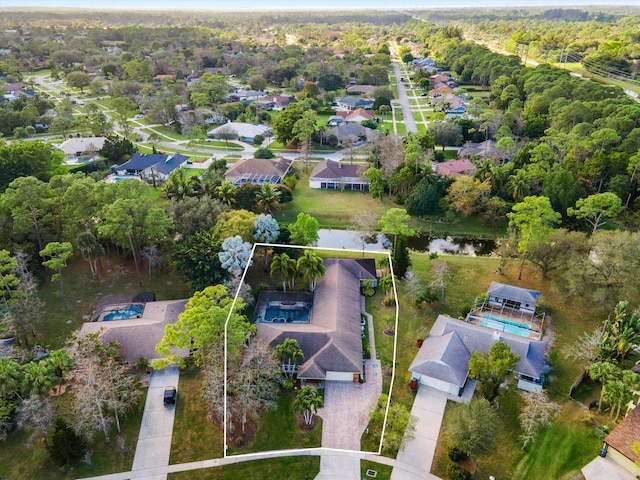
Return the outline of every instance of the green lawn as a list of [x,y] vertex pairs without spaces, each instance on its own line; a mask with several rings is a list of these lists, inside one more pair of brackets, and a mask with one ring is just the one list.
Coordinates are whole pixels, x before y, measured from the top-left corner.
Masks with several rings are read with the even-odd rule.
[[295,456],[253,461],[206,469],[169,474],[167,479],[174,480],[228,480],[251,479],[303,480],[308,472],[309,479],[315,478],[320,469],[320,456]]
[[282,391],[278,399],[276,407],[264,413],[260,416],[254,438],[246,445],[242,447],[229,446],[228,454],[233,455],[266,451],[271,450],[277,450],[321,447],[322,423],[321,418],[317,417],[318,422],[315,428],[309,432],[300,430],[297,424],[293,406],[294,396],[292,391]]
[[[361,460],[361,478],[366,479],[375,478],[375,480],[389,480],[392,472],[392,467],[386,465],[373,462],[365,460]],[[376,472],[376,476],[374,477],[367,476],[366,474],[368,470],[373,470]]]
[[207,413],[207,405],[205,400],[202,396],[202,379],[201,370],[196,367],[189,371],[181,373],[178,388],[179,394],[176,409],[174,424],[170,459],[169,464],[175,464],[215,458],[222,458],[224,451],[223,432],[206,419]]

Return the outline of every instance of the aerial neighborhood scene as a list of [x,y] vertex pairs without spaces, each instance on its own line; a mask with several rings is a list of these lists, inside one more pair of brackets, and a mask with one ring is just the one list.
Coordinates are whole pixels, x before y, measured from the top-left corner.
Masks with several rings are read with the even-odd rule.
[[640,5],[633,3],[533,0],[472,2],[458,0],[435,6],[412,0],[391,4],[379,0],[307,6],[284,0],[268,5],[249,0],[222,6],[199,0],[100,4],[75,0],[6,0],[0,8],[0,479],[310,480],[632,480],[640,478],[640,152]]

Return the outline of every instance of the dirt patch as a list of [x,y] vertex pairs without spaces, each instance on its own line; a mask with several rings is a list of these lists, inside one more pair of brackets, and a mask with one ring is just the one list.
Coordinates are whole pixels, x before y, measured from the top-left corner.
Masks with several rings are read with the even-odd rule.
[[467,470],[473,475],[477,472],[478,469],[477,464],[470,459],[468,459],[458,463]]
[[304,417],[301,413],[297,412],[296,413],[296,419],[298,428],[302,431],[306,432],[311,431],[315,429],[317,425],[317,414],[313,417],[310,425],[306,425]]
[[394,336],[395,334],[395,330],[390,328],[385,328],[382,333],[386,336]]
[[234,422],[233,429],[229,429],[227,434],[229,439],[229,445],[233,445],[237,447],[242,447],[250,443],[254,436],[257,430],[257,424],[250,420],[247,420],[244,427],[244,433],[242,430],[242,426],[241,422]]

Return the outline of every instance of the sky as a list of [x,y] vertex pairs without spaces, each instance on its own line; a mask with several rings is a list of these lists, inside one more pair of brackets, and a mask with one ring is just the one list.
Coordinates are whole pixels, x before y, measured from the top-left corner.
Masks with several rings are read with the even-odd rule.
[[340,9],[352,9],[365,8],[369,9],[430,8],[510,7],[523,6],[543,6],[551,8],[584,6],[589,5],[617,5],[640,6],[640,0],[454,0],[323,0],[319,2],[302,2],[296,0],[225,0],[68,0],[0,0],[0,7],[72,7],[85,9],[96,8],[119,9],[147,9],[156,10],[163,9],[236,10],[244,9],[261,10]]

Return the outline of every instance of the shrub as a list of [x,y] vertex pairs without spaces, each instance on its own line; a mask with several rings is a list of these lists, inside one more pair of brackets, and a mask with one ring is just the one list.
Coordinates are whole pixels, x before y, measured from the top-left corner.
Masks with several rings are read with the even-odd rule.
[[265,138],[263,135],[262,135],[259,134],[254,136],[254,141],[252,142],[256,145],[260,145],[264,142]]
[[85,456],[86,450],[86,445],[84,440],[80,437],[61,419],[57,418],[55,422],[55,430],[52,439],[52,443],[49,452],[56,465],[61,466],[68,464],[75,464]]
[[447,455],[451,461],[457,463],[466,460],[468,457],[465,452],[455,445],[449,445],[447,448]]
[[471,311],[472,307],[470,305],[466,304],[462,306],[460,310],[460,315],[462,318],[466,318],[467,314]]
[[254,154],[254,158],[265,159],[269,159],[274,158],[274,154],[269,148],[263,147],[257,148]]
[[148,358],[141,356],[136,359],[135,368],[140,371],[147,371],[149,367],[150,363]]
[[285,185],[293,191],[295,189],[297,182],[297,178],[294,176],[288,176],[283,180],[283,184]]
[[449,479],[454,480],[471,480],[472,475],[469,471],[459,465],[452,463],[447,468],[447,475]]
[[277,184],[276,187],[279,191],[281,195],[280,196],[280,203],[288,203],[292,201],[293,199],[293,194],[292,189],[291,189],[287,186],[283,184]]

